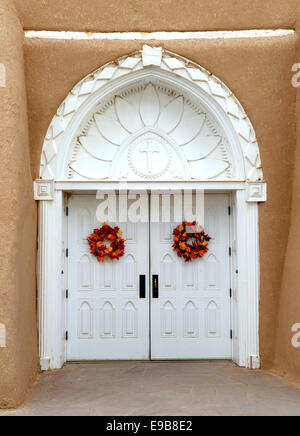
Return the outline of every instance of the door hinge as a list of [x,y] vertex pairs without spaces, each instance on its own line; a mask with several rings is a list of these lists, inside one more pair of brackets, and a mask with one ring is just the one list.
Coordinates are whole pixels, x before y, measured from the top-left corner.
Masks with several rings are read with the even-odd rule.
[[67,247],[66,252],[66,256],[68,259],[69,255],[69,250]]
[[232,341],[233,337],[233,331],[231,328],[230,333],[230,338]]
[[67,288],[66,293],[66,299],[70,298],[69,297],[69,292]]
[[70,208],[66,207],[66,215],[68,218],[69,214],[69,209]]
[[232,288],[230,288],[230,298],[232,298]]
[[232,254],[232,249],[233,248],[229,247],[229,255],[231,258]]
[[230,217],[231,214],[231,206],[228,207],[228,213]]
[[66,331],[65,338],[66,341],[68,341],[68,331]]

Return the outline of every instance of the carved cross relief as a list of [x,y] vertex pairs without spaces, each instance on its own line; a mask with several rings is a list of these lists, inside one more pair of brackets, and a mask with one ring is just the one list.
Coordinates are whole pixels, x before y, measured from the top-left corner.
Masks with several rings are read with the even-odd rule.
[[154,165],[153,158],[155,154],[159,154],[160,150],[155,144],[152,140],[147,140],[145,145],[142,145],[139,150],[141,154],[145,153],[146,154],[147,162],[147,171],[148,175],[152,175],[154,171]]

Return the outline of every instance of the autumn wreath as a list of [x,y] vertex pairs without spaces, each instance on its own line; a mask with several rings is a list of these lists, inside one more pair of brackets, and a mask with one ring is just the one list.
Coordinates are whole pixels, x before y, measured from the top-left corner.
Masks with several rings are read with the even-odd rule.
[[208,249],[208,244],[211,239],[211,237],[207,235],[202,227],[198,225],[196,221],[192,222],[185,221],[174,229],[173,232],[174,238],[173,239],[174,243],[172,247],[174,251],[176,251],[178,256],[184,258],[186,263],[192,260],[192,259],[201,258],[207,253]]
[[[95,256],[96,256],[98,261],[102,262],[106,259],[117,260],[124,255],[125,249],[125,244],[126,240],[122,238],[122,232],[119,227],[111,227],[104,222],[101,228],[95,230],[87,239],[89,243],[91,252]],[[110,245],[106,245],[106,241],[110,241]]]

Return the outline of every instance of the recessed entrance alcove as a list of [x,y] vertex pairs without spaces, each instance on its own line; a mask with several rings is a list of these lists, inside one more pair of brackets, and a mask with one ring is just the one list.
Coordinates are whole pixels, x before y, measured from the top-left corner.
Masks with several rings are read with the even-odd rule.
[[[240,103],[224,83],[203,68],[184,58],[160,48],[144,46],[143,50],[111,62],[86,77],[69,93],[54,117],[46,135],[41,157],[40,178],[35,181],[35,197],[39,202],[39,308],[40,356],[42,369],[59,368],[68,360],[126,359],[173,358],[226,358],[234,360],[238,365],[255,368],[260,367],[258,318],[259,312],[258,202],[266,201],[266,185],[263,180],[259,149],[253,127]],[[223,236],[206,260],[205,269],[208,282],[201,287],[201,264],[196,272],[189,269],[190,282],[184,284],[186,294],[180,294],[180,284],[187,273],[180,265],[175,268],[179,275],[172,277],[172,254],[161,249],[162,256],[155,255],[149,260],[138,254],[142,244],[154,252],[147,230],[137,227],[133,230],[141,237],[133,239],[135,246],[124,260],[132,290],[125,284],[110,283],[114,298],[101,291],[101,286],[95,284],[100,273],[96,265],[89,266],[89,258],[80,244],[71,248],[71,253],[81,252],[88,291],[81,291],[76,270],[77,256],[65,257],[66,248],[70,249],[70,234],[81,233],[76,220],[65,214],[66,206],[77,216],[85,210],[92,214],[96,192],[117,189],[122,183],[130,189],[167,190],[201,189],[205,191],[209,213],[207,220],[213,217],[221,228],[215,230]],[[155,268],[162,272],[165,288],[172,287],[178,294],[178,307],[167,293],[156,306],[157,323],[151,327],[145,316],[151,306],[150,277]],[[134,293],[137,278],[142,272],[150,279],[145,306],[140,306]],[[133,345],[131,355],[122,354],[122,338]],[[125,289],[120,310],[117,302],[119,289]],[[66,299],[66,290],[81,295],[76,299]],[[180,339],[179,351],[174,352],[173,338]],[[202,349],[202,353],[190,353],[194,343]],[[93,350],[101,345],[102,353],[89,352],[91,342]],[[160,354],[165,342],[168,355]],[[78,318],[84,328],[79,332]],[[152,342],[153,356],[148,352]],[[109,321],[106,328],[103,323],[104,318]],[[139,318],[146,320],[143,328]],[[66,341],[66,330],[71,342]]]

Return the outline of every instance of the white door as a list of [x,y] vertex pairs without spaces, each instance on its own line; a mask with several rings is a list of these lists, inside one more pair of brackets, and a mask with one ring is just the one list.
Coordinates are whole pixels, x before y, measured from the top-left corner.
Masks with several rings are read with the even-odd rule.
[[210,194],[205,196],[205,230],[212,238],[209,247],[209,251],[204,258],[185,263],[172,249],[172,231],[177,224],[151,223],[151,266],[152,280],[158,280],[158,295],[151,300],[151,359],[227,359],[232,358],[230,279],[230,259],[229,255],[230,241],[229,234],[230,228],[228,208],[229,204],[229,196],[221,194]]
[[[224,194],[210,194],[205,196],[205,229],[213,239],[210,243],[210,249],[205,258],[186,263],[172,251],[172,232],[176,224],[117,223],[127,238],[125,256],[118,261],[98,263],[96,258],[90,254],[86,238],[99,224],[96,219],[96,209],[99,202],[93,195],[75,195],[69,199],[68,237],[69,259],[68,284],[68,328],[67,361],[81,360],[174,359],[232,359],[231,328],[229,233],[230,226],[228,212],[229,196]],[[152,285],[155,279],[158,284],[158,298],[154,298]],[[145,276],[145,295],[141,285]],[[149,251],[149,234],[151,242]]]
[[95,195],[73,195],[69,201],[68,236],[68,252],[69,263],[68,280],[69,285],[68,294],[68,330],[67,361],[102,360],[128,360],[133,359],[140,360],[149,359],[149,293],[147,279],[145,281],[145,296],[140,294],[140,277],[149,277],[149,239],[148,224],[116,223],[124,232],[124,236],[127,240],[125,255],[118,261],[107,261],[101,263],[90,253],[87,238],[93,231],[101,225],[96,219],[96,209],[99,203]]

